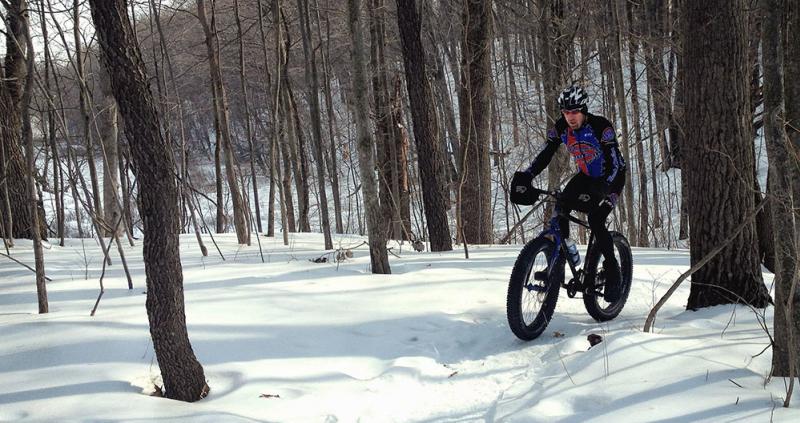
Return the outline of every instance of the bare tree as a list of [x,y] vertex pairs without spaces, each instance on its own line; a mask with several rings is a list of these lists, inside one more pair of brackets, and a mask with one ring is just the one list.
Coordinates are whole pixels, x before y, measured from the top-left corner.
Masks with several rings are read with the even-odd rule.
[[307,97],[309,102],[312,133],[313,152],[316,165],[319,201],[319,210],[321,217],[321,225],[324,238],[325,249],[329,250],[333,248],[328,208],[327,192],[326,187],[323,145],[319,99],[319,87],[316,60],[316,54],[317,46],[311,46],[311,39],[310,18],[308,0],[297,0],[300,19],[300,29],[306,63],[305,72],[307,87]]
[[216,15],[213,2],[211,13],[210,22],[207,15],[205,4],[206,0],[197,0],[198,16],[205,35],[205,39],[209,61],[210,74],[214,104],[217,143],[222,145],[225,159],[225,169],[228,185],[232,199],[234,222],[237,239],[240,244],[250,244],[250,234],[246,208],[236,175],[237,165],[230,130],[228,101],[221,73],[218,40],[216,29]]
[[783,19],[785,5],[783,0],[761,0],[760,5],[765,17],[762,28],[762,59],[764,78],[764,136],[768,151],[770,171],[769,183],[772,202],[771,216],[774,229],[775,261],[775,306],[772,369],[772,375],[794,378],[799,369],[797,336],[800,323],[795,293],[798,280],[796,267],[798,258],[797,253],[795,220],[793,214],[792,185],[800,182],[796,168],[798,161],[795,150],[789,145],[784,125],[785,112],[784,103],[784,52],[783,39],[786,29]]
[[459,214],[461,218],[460,234],[467,243],[489,244],[493,242],[493,226],[491,204],[491,179],[489,158],[491,118],[491,44],[493,28],[492,7],[492,0],[465,0],[462,20],[463,24],[461,79],[462,101],[459,105],[460,112],[462,160],[460,164],[461,181]]
[[426,76],[425,56],[420,34],[421,21],[415,0],[397,0],[398,22],[402,47],[407,89],[411,106],[414,134],[416,141],[419,173],[428,232],[432,251],[452,251],[452,242],[447,219],[446,198],[447,194],[445,169],[441,168],[443,161],[442,145],[436,138],[436,123],[431,88]]
[[180,216],[172,155],[160,130],[159,118],[149,86],[146,70],[127,13],[125,0],[90,0],[93,21],[99,38],[104,64],[111,77],[111,85],[122,115],[130,144],[134,172],[140,185],[140,210],[144,226],[143,252],[147,285],[146,305],[154,348],[163,378],[166,398],[192,402],[204,398],[209,390],[202,367],[195,356],[188,338],[184,307],[182,267],[179,252],[179,234]]
[[355,99],[355,117],[358,140],[359,167],[361,174],[363,194],[367,210],[368,232],[372,273],[385,274],[390,274],[391,270],[389,266],[385,234],[381,227],[381,216],[376,179],[374,174],[375,162],[373,155],[374,144],[368,128],[369,107],[366,95],[367,85],[365,68],[363,31],[361,21],[360,0],[348,0],[348,21],[352,40],[351,53],[353,61],[353,92]]

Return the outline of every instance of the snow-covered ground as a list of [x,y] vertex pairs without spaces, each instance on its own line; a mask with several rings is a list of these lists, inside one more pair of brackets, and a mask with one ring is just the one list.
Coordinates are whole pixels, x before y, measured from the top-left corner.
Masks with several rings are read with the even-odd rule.
[[[786,393],[783,379],[766,381],[772,355],[757,315],[745,307],[723,306],[690,313],[683,310],[689,287],[682,287],[660,313],[655,334],[640,331],[649,308],[688,265],[688,252],[634,248],[634,283],[628,306],[614,322],[597,324],[586,314],[581,301],[562,294],[554,320],[541,338],[527,343],[517,340],[507,327],[505,312],[506,283],[519,246],[471,246],[469,261],[460,250],[448,253],[419,253],[395,245],[391,257],[392,275],[370,275],[365,245],[355,250],[355,257],[343,263],[313,263],[308,260],[322,255],[322,238],[319,234],[291,235],[291,246],[283,247],[281,239],[261,238],[266,263],[262,264],[257,245],[239,248],[232,234],[216,237],[226,260],[222,260],[206,237],[212,255],[203,259],[191,235],[181,238],[189,335],[212,390],[208,398],[191,404],[147,396],[160,381],[147,324],[140,244],[126,251],[134,277],[134,289],[129,291],[118,258],[105,277],[106,292],[95,317],[88,316],[98,294],[101,261],[94,241],[69,240],[66,247],[50,246],[45,252],[51,313],[38,316],[33,273],[0,256],[0,421],[283,421],[287,422],[496,421],[542,422],[559,421],[710,421],[800,421],[800,395],[795,394],[790,410],[780,407]],[[30,242],[20,240],[11,252],[18,260],[33,264]],[[360,245],[362,238],[337,236],[334,240],[342,247]],[[589,349],[588,333],[600,334],[605,341]],[[764,316],[772,329],[772,308]]]

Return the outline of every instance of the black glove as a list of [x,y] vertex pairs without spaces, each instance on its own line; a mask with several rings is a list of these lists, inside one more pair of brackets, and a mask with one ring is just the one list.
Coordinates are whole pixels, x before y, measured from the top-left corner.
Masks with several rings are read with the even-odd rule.
[[538,199],[538,194],[535,194],[532,189],[532,183],[534,176],[527,172],[521,172],[517,171],[514,175],[510,184],[510,201],[515,204],[522,205],[533,205]]

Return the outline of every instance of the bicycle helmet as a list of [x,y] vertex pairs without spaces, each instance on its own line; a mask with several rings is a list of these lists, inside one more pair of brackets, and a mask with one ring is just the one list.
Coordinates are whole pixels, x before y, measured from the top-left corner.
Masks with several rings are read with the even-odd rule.
[[588,112],[588,108],[587,104],[588,96],[583,88],[579,86],[573,85],[564,89],[558,98],[558,103],[561,110],[579,110],[585,114]]

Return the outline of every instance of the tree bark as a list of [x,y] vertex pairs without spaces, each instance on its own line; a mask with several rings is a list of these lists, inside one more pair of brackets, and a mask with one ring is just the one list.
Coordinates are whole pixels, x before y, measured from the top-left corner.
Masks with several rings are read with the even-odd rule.
[[460,203],[461,229],[465,242],[470,243],[489,244],[493,243],[493,228],[491,204],[491,177],[489,150],[490,146],[491,112],[491,44],[493,28],[492,7],[491,0],[466,0],[462,17],[463,27],[461,78],[462,101],[459,105],[461,142],[463,161],[460,165],[461,169]]
[[[32,224],[31,230],[34,254],[37,293],[38,309],[40,314],[48,313],[49,309],[47,290],[45,282],[44,256],[42,246],[40,223],[38,216],[39,205],[40,201],[37,194],[35,179],[36,168],[34,150],[33,132],[31,124],[30,107],[34,86],[34,71],[26,72],[24,89],[21,101],[22,121],[22,136],[26,146],[26,150],[28,170],[26,180],[30,197],[28,203],[29,217]],[[20,19],[26,50],[26,68],[30,70],[34,69],[34,49],[31,34],[29,20],[25,12]],[[19,10],[26,10],[28,6],[26,1],[22,0],[18,2]]]
[[789,97],[784,98],[784,50],[783,39],[787,28],[783,21],[786,5],[783,0],[760,0],[760,6],[765,19],[762,26],[762,47],[764,110],[764,135],[769,160],[772,209],[771,217],[774,229],[775,263],[775,306],[772,369],[773,376],[794,378],[800,368],[799,344],[796,338],[800,335],[799,302],[794,298],[798,282],[797,271],[797,248],[795,236],[797,232],[793,210],[792,185],[798,181],[793,178],[798,161],[789,145],[784,125],[785,112],[784,103]]
[[3,79],[0,86],[0,117],[4,123],[0,127],[0,176],[5,182],[0,190],[0,201],[2,201],[5,235],[9,241],[9,246],[13,246],[13,238],[24,238],[33,239],[28,202],[31,197],[28,188],[26,176],[26,165],[22,150],[21,132],[22,128],[21,115],[21,105],[22,85],[26,75],[23,47],[24,43],[24,19],[21,0],[10,1],[6,14],[6,54],[3,69]]
[[321,217],[321,224],[326,251],[333,249],[331,234],[325,178],[324,159],[319,98],[319,88],[316,61],[316,47],[311,45],[310,15],[308,5],[308,0],[297,0],[300,19],[301,35],[304,54],[306,61],[305,74],[308,87],[307,96],[309,102],[311,122],[313,150],[316,168],[319,193],[319,210]]
[[215,117],[218,122],[217,133],[217,144],[221,143],[225,161],[225,171],[232,202],[234,218],[234,226],[239,244],[250,244],[250,228],[245,205],[236,174],[237,165],[230,132],[228,100],[222,79],[214,6],[212,2],[211,18],[209,23],[205,6],[206,0],[197,0],[199,20],[204,31],[208,57],[214,104]]
[[[689,211],[692,263],[697,262],[720,242],[754,210],[754,198],[752,194],[754,161],[751,151],[752,116],[749,107],[747,44],[747,0],[709,0],[702,2],[686,2],[686,18],[682,29],[685,37],[684,45],[693,47],[684,51],[684,63],[686,67],[686,115],[693,118],[686,121],[685,164],[691,207]],[[750,221],[735,242],[693,275],[687,309],[694,309],[728,303],[746,303],[756,307],[764,307],[770,303],[770,298],[762,279],[758,257],[755,223]]]
[[262,226],[258,187],[258,181],[255,169],[256,155],[254,144],[254,137],[252,123],[250,104],[249,100],[245,67],[244,39],[243,35],[239,4],[238,0],[234,1],[235,18],[237,30],[237,36],[239,40],[239,68],[241,87],[243,99],[245,126],[245,132],[248,143],[250,155],[249,165],[251,181],[253,193],[253,202],[255,210],[255,216],[257,231],[262,233]]
[[650,218],[649,207],[650,209],[647,182],[648,184],[647,168],[644,155],[644,147],[640,119],[641,116],[638,92],[638,74],[636,68],[636,53],[637,49],[635,29],[635,24],[633,20],[633,5],[629,3],[627,9],[629,39],[628,44],[628,52],[630,77],[631,85],[630,96],[632,107],[632,116],[634,133],[636,144],[636,151],[638,168],[639,196],[639,213],[638,232],[636,245],[643,247],[649,247],[648,231]]
[[403,55],[406,82],[411,108],[413,125],[424,208],[431,251],[452,251],[452,242],[447,217],[446,198],[448,194],[445,169],[441,167],[443,154],[441,143],[436,138],[436,128],[435,111],[431,94],[431,87],[427,80],[425,57],[420,32],[421,23],[416,0],[397,0],[397,16]]
[[360,0],[348,0],[348,20],[352,41],[351,52],[353,63],[353,92],[355,100],[355,117],[358,140],[359,169],[361,173],[362,187],[367,209],[368,233],[372,273],[383,274],[391,274],[386,247],[386,238],[381,227],[380,206],[378,202],[377,187],[374,174],[375,162],[373,158],[373,143],[368,126],[368,103],[366,95],[367,87],[364,53],[364,40],[360,14]]
[[195,356],[188,338],[184,306],[182,266],[180,260],[178,235],[180,222],[176,182],[173,173],[172,155],[160,131],[159,118],[148,83],[145,67],[125,7],[125,0],[90,0],[91,11],[100,44],[104,64],[111,77],[111,84],[121,112],[130,144],[134,170],[140,185],[140,211],[144,227],[143,252],[147,285],[146,305],[155,352],[162,374],[166,397],[186,401],[196,401],[206,396],[209,390],[202,367]]
[[[90,94],[86,78],[84,66],[83,48],[80,33],[80,0],[73,0],[73,18],[74,22],[73,29],[75,56],[75,66],[78,80],[80,113],[81,113],[83,134],[86,147],[86,158],[89,170],[92,193],[92,198],[86,200],[93,202],[94,218],[102,221],[104,216],[102,198],[102,193],[99,187],[99,180],[96,167],[94,138],[90,126],[91,118],[89,113],[90,103]],[[101,232],[98,237],[105,236]]]
[[[621,124],[622,138],[620,143],[624,157],[632,164],[632,158],[630,148],[631,139],[628,127],[628,119],[626,95],[625,95],[622,56],[623,43],[621,33],[623,30],[623,20],[620,9],[619,0],[612,0],[609,5],[613,19],[612,31],[613,33],[612,48],[613,73],[615,92]],[[627,219],[627,231],[629,235],[638,234],[633,205],[632,172],[626,172],[626,179],[623,197]],[[638,245],[638,236],[633,239],[634,245]]]

